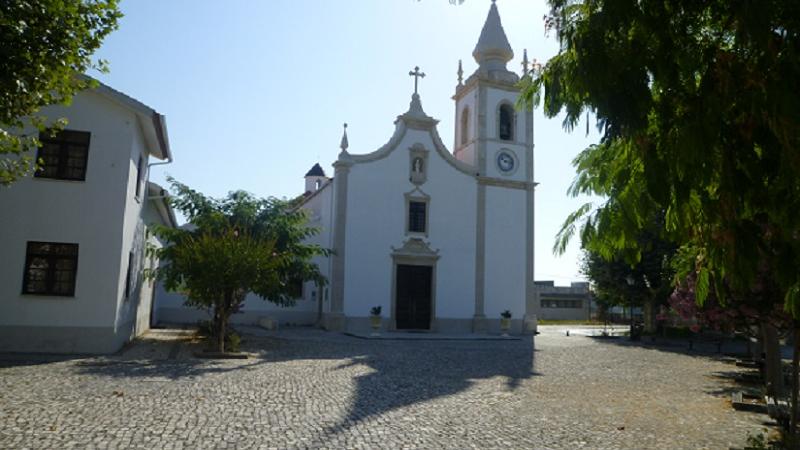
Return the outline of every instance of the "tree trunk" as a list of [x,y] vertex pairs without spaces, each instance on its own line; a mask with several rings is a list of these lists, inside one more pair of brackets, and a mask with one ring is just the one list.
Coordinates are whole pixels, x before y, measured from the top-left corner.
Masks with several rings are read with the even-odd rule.
[[227,330],[227,324],[231,311],[234,311],[234,291],[229,292],[225,292],[224,296],[222,300],[222,304],[217,305],[218,317],[218,345],[220,354],[225,352],[225,345]]
[[644,314],[644,328],[645,332],[650,333],[655,333],[656,329],[655,324],[656,323],[655,316],[655,298],[649,298],[645,301],[643,310]]
[[226,325],[227,319],[224,314],[220,314],[218,333],[218,345],[220,354],[225,352],[225,345]]
[[800,362],[800,321],[794,320],[793,339],[793,350],[792,373],[791,400],[791,416],[790,433],[792,436],[794,442],[797,442],[798,401],[798,389],[800,385],[800,380],[798,379]]
[[780,397],[784,392],[784,388],[782,367],[780,347],[777,329],[773,325],[766,321],[762,321],[761,328],[765,357],[764,363],[765,373],[765,382],[768,395],[775,398]]

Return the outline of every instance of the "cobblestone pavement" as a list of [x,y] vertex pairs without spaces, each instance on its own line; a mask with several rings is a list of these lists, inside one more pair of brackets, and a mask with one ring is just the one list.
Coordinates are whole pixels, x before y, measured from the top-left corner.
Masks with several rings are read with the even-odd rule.
[[714,374],[735,371],[734,365],[710,358],[661,349],[633,346],[619,340],[599,340],[582,336],[567,336],[553,328],[534,339],[515,341],[369,341],[313,330],[285,330],[272,337],[248,337],[244,343],[247,350],[258,352],[260,357],[247,360],[211,361],[191,358],[192,344],[174,340],[181,335],[158,332],[116,356],[67,359],[9,356],[0,359],[0,448],[360,448],[453,448],[675,449],[722,448],[743,443],[748,432],[760,432],[765,416],[733,411],[727,402],[728,382]]

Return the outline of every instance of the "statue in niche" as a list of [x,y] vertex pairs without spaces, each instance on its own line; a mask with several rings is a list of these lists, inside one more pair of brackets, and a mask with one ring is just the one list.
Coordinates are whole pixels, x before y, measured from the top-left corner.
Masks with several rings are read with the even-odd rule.
[[418,157],[414,159],[412,165],[412,172],[416,175],[422,175],[424,170],[423,165],[424,163],[422,158]]
[[420,185],[426,182],[427,160],[426,162],[427,152],[421,144],[416,144],[410,148],[410,157],[409,166],[410,172],[409,181],[416,185]]

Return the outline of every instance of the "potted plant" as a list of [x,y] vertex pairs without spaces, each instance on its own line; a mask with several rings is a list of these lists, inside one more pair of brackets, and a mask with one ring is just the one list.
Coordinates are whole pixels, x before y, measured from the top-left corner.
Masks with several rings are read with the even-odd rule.
[[512,313],[508,310],[504,310],[501,314],[500,326],[503,336],[508,336],[508,331],[510,330]]
[[381,327],[382,321],[381,314],[382,310],[382,306],[373,306],[370,311],[370,319],[371,327],[373,330],[373,335],[377,335]]

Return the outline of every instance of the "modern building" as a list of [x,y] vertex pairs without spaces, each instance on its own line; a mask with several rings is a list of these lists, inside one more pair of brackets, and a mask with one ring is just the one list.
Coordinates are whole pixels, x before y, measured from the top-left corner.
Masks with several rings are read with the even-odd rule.
[[535,299],[539,308],[538,319],[545,320],[590,320],[595,318],[596,310],[593,306],[593,302],[588,282],[573,282],[568,286],[556,286],[554,281],[535,281]]
[[107,353],[116,351],[127,341],[149,328],[154,285],[143,278],[143,268],[157,263],[145,255],[146,242],[159,244],[148,230],[154,223],[175,227],[175,218],[161,186],[148,182],[148,169],[153,165],[172,161],[165,118],[149,107],[101,83],[97,88],[78,92],[70,106],[50,106],[41,111],[50,119],[68,118],[68,126],[54,136],[44,132],[40,137],[43,144],[36,156],[43,162],[41,170],[0,191],[0,351],[70,353]]

